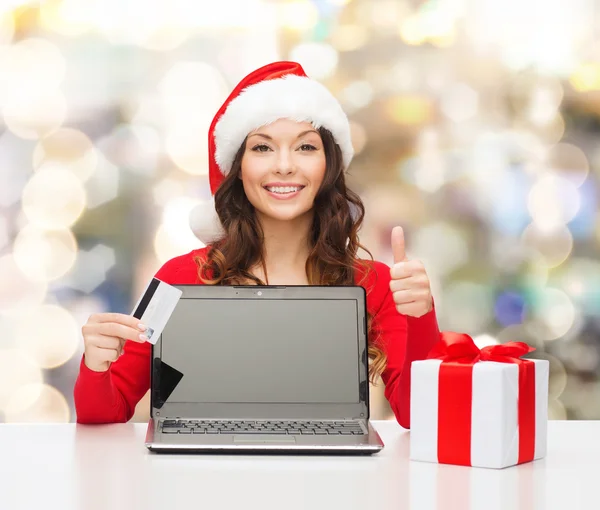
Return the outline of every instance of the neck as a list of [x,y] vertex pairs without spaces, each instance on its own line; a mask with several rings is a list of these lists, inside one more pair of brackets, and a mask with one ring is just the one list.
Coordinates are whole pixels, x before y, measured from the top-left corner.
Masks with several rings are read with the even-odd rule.
[[304,272],[307,258],[310,250],[308,241],[313,219],[312,213],[303,215],[293,220],[287,220],[283,221],[258,215],[264,234],[264,250],[266,266],[269,273],[275,273]]

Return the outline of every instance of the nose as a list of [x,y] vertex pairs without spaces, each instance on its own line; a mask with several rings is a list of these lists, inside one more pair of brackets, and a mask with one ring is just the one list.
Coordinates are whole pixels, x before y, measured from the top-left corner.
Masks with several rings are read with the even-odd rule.
[[290,151],[286,149],[281,149],[278,154],[277,165],[277,173],[286,174],[291,174],[294,170],[294,166],[292,158]]

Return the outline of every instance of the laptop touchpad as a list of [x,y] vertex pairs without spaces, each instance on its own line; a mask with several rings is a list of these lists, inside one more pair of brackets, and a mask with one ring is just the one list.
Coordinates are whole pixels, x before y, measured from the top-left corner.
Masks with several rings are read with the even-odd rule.
[[272,435],[267,435],[253,434],[251,435],[233,435],[233,443],[244,443],[246,444],[251,443],[255,444],[274,443],[296,443],[296,438],[292,436]]

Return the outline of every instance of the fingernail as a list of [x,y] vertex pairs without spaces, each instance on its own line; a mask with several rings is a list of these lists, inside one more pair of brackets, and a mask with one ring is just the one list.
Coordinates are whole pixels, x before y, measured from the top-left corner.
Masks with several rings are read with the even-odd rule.
[[148,327],[141,323],[138,323],[137,327],[142,331],[145,331],[147,328]]
[[140,340],[145,342],[146,340],[147,342],[148,338],[146,335],[140,334],[139,337]]

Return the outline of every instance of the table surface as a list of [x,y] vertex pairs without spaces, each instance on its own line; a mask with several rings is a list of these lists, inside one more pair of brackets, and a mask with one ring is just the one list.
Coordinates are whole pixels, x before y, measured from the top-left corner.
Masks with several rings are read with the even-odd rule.
[[134,423],[107,425],[44,424],[0,424],[0,508],[13,510],[138,509],[194,508],[297,509],[432,509],[509,509],[513,510],[597,508],[600,466],[600,421],[550,421],[548,431],[548,453],[545,459],[500,470],[434,464],[409,460],[409,433],[392,421],[373,421],[386,445],[383,451],[372,457],[209,455],[152,454],[144,447],[146,424]]

